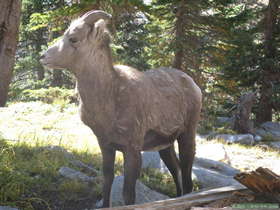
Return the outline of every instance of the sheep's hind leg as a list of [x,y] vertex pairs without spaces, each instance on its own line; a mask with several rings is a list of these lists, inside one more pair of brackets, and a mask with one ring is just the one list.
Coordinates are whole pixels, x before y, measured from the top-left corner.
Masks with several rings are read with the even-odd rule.
[[126,205],[130,205],[135,203],[135,199],[136,195],[135,191],[136,181],[140,174],[141,166],[141,162],[142,160],[140,151],[136,151],[135,149],[129,148],[124,153],[124,179],[123,196],[125,204]]
[[109,207],[110,203],[110,196],[111,188],[114,177],[114,168],[115,156],[116,152],[115,150],[111,148],[107,148],[101,147],[102,156],[103,160],[103,174],[104,178],[103,189],[103,208],[108,207]]
[[159,153],[161,158],[169,170],[173,177],[176,187],[177,192],[177,196],[181,196],[183,191],[182,180],[182,175],[178,158],[177,157],[175,152],[174,145],[171,146],[165,149],[160,150]]
[[182,174],[183,191],[183,195],[184,194],[191,192],[193,188],[192,175],[192,167],[194,159],[195,151],[195,132],[189,131],[188,133],[184,133],[180,135],[178,139],[179,153],[180,162]]

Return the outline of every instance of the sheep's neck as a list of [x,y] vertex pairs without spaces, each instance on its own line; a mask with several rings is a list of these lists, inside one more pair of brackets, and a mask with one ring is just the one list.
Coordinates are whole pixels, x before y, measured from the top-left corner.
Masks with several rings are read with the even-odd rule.
[[107,118],[113,118],[112,114],[114,113],[114,95],[115,85],[117,84],[116,77],[116,73],[113,68],[112,60],[111,56],[111,52],[109,46],[98,51],[93,55],[86,60],[82,68],[76,75],[78,83],[78,89],[81,99],[82,105],[83,110],[87,112],[87,114],[94,115],[95,121],[103,121],[110,120]]

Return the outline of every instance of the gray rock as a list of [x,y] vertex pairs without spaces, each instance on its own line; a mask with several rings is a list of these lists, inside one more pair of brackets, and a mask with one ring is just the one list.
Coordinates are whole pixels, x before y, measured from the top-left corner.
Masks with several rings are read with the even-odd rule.
[[84,182],[90,182],[94,181],[94,178],[92,177],[90,177],[85,174],[81,172],[68,167],[61,167],[59,170],[59,174],[64,177],[74,180],[78,180]]
[[280,131],[280,123],[276,122],[266,122],[262,124],[261,127],[267,130],[273,130]]
[[225,126],[232,127],[232,126],[234,122],[234,117],[217,117],[217,118],[216,122],[217,126],[221,127],[219,126]]
[[7,206],[0,206],[0,210],[20,210],[17,208],[15,208]]
[[240,172],[240,171],[234,168],[229,165],[219,161],[216,161],[204,158],[195,158],[194,165],[194,167],[208,169],[214,171],[215,171],[220,174],[227,176],[233,176],[238,173]]
[[280,141],[280,123],[274,122],[266,122],[262,124],[261,124],[259,128],[257,129],[256,129],[255,133],[263,138],[263,140],[272,141]]
[[[224,163],[219,161],[204,158],[200,157],[195,157],[194,165],[205,168],[215,170],[221,173],[229,176],[234,175],[239,172],[237,169],[233,168],[227,164]],[[158,169],[163,173],[169,173],[169,171],[165,164],[161,159],[158,153],[159,152],[143,152],[142,157],[142,168],[151,168]],[[226,155],[224,154],[222,159],[224,160]],[[222,148],[223,150],[224,152],[224,148]]]
[[169,171],[164,162],[162,161],[158,152],[154,152],[153,151],[149,152],[142,152],[142,168],[151,168],[158,169],[163,173],[169,173]]
[[272,147],[279,150],[280,152],[280,141],[275,141],[277,142],[271,142],[270,145]]
[[101,172],[86,164],[79,160],[73,159],[74,160],[70,160],[70,163],[74,166],[81,168],[82,168],[88,172],[90,173],[94,173],[94,175],[100,175],[101,173]]
[[[139,181],[137,179],[136,186],[136,199],[135,204],[140,204],[153,201],[169,199],[169,197],[152,190]],[[112,185],[111,196],[110,202],[111,202],[110,206],[112,207],[119,206],[123,206],[124,204],[122,193],[124,178],[123,176],[116,176],[114,180]],[[96,207],[101,207],[103,202],[101,199],[96,205]]]
[[254,138],[256,142],[258,142],[262,141],[263,138],[261,136],[257,135],[254,137]]
[[219,187],[231,185],[240,185],[239,182],[235,181],[232,176],[227,176],[220,173],[216,171],[204,168],[194,165],[193,168],[193,172],[196,177],[197,181],[199,184],[201,188],[206,188]]
[[222,140],[226,142],[227,143],[236,143],[248,145],[253,145],[255,141],[253,135],[249,134],[240,134],[236,135],[226,134],[217,134],[219,135],[215,135],[213,138]]

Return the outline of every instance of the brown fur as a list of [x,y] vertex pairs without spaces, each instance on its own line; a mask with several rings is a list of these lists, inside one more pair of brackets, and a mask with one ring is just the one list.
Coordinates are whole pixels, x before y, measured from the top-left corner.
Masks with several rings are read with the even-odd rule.
[[[119,65],[113,66],[109,44],[109,35],[107,31],[105,22],[110,16],[102,11],[94,11],[89,13],[72,23],[62,39],[47,50],[42,59],[42,63],[50,67],[66,68],[73,72],[77,78],[78,90],[80,97],[80,112],[82,121],[91,128],[97,137],[102,152],[104,181],[103,191],[104,207],[109,206],[110,192],[114,174],[114,163],[116,150],[122,151],[124,155],[124,173],[125,179],[123,193],[125,204],[133,204],[135,200],[135,182],[139,176],[141,165],[141,151],[150,150],[159,151],[160,155],[172,174],[177,188],[177,194],[181,195],[190,192],[192,188],[191,172],[195,149],[195,134],[201,107],[201,91],[191,78],[181,71],[170,68],[162,68],[141,72],[133,68]],[[178,139],[180,162],[177,158],[174,149],[174,142]],[[79,39],[77,43],[71,43],[70,38]]]

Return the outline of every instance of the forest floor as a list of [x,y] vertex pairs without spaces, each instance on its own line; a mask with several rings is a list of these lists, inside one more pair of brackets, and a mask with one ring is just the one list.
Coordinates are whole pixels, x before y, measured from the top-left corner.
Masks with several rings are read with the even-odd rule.
[[[23,153],[22,144],[29,148],[28,152],[38,156],[37,150],[32,149],[48,145],[57,145],[65,148],[85,163],[94,167],[99,170],[101,161],[100,152],[96,138],[90,129],[83,124],[79,118],[77,105],[72,104],[68,105],[60,104],[47,104],[40,102],[28,102],[24,103],[14,103],[5,108],[0,109],[0,138],[7,140],[12,144],[21,146],[20,152],[28,156],[25,150]],[[208,141],[198,136],[197,139],[197,156],[222,161],[229,164],[233,167],[245,172],[253,170],[259,167],[268,168],[280,175],[280,156],[279,151],[274,150],[263,144],[255,146],[243,146],[236,144],[229,145],[215,140]],[[39,204],[35,204],[41,206],[45,203],[51,202],[58,199],[57,194],[58,190],[53,188],[59,188],[60,192],[63,191],[62,196],[70,206],[63,207],[66,202],[55,201],[57,208],[53,208],[53,204],[47,206],[45,209],[75,209],[76,207],[71,204],[71,199],[81,192],[85,186],[75,185],[76,184],[54,179],[57,169],[66,163],[60,158],[53,160],[56,165],[52,166],[52,171],[44,164],[40,162],[40,167],[36,166],[38,159],[50,158],[46,153],[44,157],[41,154],[32,167],[35,180],[39,177],[35,174],[44,174],[50,179],[49,183],[56,183],[45,187],[51,190],[40,191],[40,196],[35,192],[31,197],[36,198],[43,195],[49,198],[45,200],[40,200]],[[19,203],[29,199],[29,204],[35,206],[29,195],[27,199],[19,198],[14,195],[10,195],[2,191],[0,193],[0,205],[6,204],[10,204],[13,199],[20,199],[12,205],[19,205]],[[100,198],[101,191],[99,186],[95,186],[96,193],[89,192],[87,196],[93,196],[89,199],[79,201],[84,208],[88,207],[90,202],[94,202]],[[122,156],[118,153],[117,163],[118,161],[117,173],[122,174],[121,166]],[[6,170],[11,170],[9,164],[6,168],[0,167],[0,173]],[[70,188],[75,193],[71,195],[65,193]],[[1,150],[2,143],[0,146],[0,156],[4,154]],[[173,181],[168,176],[168,184]],[[14,166],[12,170],[16,170],[19,166]],[[23,191],[20,184],[18,191]],[[27,163],[22,163],[23,169]],[[34,189],[39,186],[41,185],[34,185]],[[167,186],[163,191],[170,188]],[[40,181],[44,182],[47,180],[43,179]],[[2,184],[6,181],[7,180],[2,180]],[[13,151],[17,151],[15,146]],[[10,184],[6,189],[9,190]],[[158,180],[162,181],[162,177]],[[28,179],[25,176],[24,180]]]

